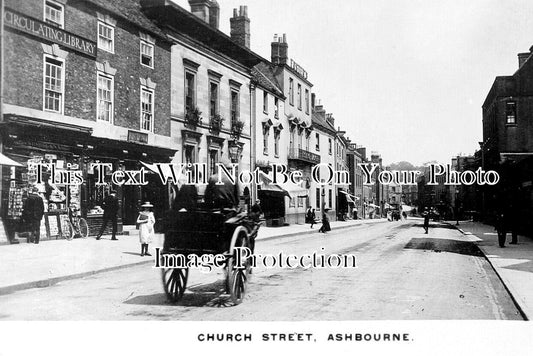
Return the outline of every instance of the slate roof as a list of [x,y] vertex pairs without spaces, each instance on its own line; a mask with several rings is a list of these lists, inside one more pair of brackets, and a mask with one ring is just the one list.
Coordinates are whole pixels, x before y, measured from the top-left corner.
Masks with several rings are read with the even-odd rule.
[[122,18],[122,19],[132,23],[137,26],[163,39],[167,39],[167,37],[163,31],[144,14],[141,8],[140,0],[83,0],[89,3],[93,4],[113,14]]
[[253,67],[251,71],[253,79],[256,80],[259,85],[276,94],[283,97],[283,91],[281,86],[277,80],[274,74],[273,68],[266,62],[261,62]]
[[335,129],[318,113],[317,112],[313,112],[312,117],[312,123],[315,128],[321,128],[321,129],[330,133],[333,135],[337,134],[336,133]]

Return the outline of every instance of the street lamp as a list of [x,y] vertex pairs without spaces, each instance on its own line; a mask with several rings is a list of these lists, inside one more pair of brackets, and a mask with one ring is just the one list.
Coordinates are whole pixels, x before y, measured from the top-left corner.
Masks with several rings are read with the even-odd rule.
[[232,163],[238,163],[243,149],[244,144],[239,142],[235,140],[231,141],[229,141],[229,143],[228,147],[230,159]]

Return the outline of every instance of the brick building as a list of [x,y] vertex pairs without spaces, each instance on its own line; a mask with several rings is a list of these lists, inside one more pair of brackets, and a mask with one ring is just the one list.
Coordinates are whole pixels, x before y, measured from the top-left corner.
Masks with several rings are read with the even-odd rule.
[[[146,174],[147,186],[112,185],[110,173],[117,170],[139,170],[139,160],[150,162],[168,162],[175,151],[171,149],[170,112],[170,40],[144,15],[138,0],[119,0],[111,2],[102,0],[75,1],[57,0],[30,0],[24,1],[6,0],[5,4],[3,53],[4,59],[1,141],[2,153],[22,164],[21,168],[2,167],[1,212],[12,238],[21,212],[21,205],[28,188],[36,182],[35,163],[52,163],[63,173],[69,170],[81,171],[85,183],[78,185],[55,184],[44,175],[45,182],[41,187],[47,211],[42,226],[43,238],[57,238],[61,231],[61,223],[67,206],[72,204],[80,208],[92,228],[90,232],[95,235],[101,216],[98,207],[111,189],[116,189],[121,203],[119,218],[125,224],[134,224],[140,202],[150,200],[155,206],[156,218],[168,207],[167,190],[154,176]],[[94,167],[94,163],[110,163],[109,169],[104,172],[105,184],[97,184],[99,169]]]
[[531,94],[533,90],[533,46],[529,52],[518,54],[518,70],[511,76],[497,76],[482,106],[483,114],[483,140],[480,144],[481,148],[481,163],[484,170],[496,170],[500,175],[501,179],[500,183],[492,187],[485,187],[481,190],[482,198],[482,207],[485,218],[490,219],[497,211],[508,210],[521,221],[523,230],[531,229],[531,223],[533,215],[533,191],[532,187],[533,167],[533,98]]

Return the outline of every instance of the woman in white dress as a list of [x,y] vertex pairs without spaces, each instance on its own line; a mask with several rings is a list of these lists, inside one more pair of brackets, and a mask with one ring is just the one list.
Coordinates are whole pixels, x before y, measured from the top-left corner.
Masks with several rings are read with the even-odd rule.
[[139,214],[137,220],[137,224],[139,224],[139,237],[141,245],[141,256],[152,256],[148,251],[148,246],[152,241],[154,234],[154,229],[155,219],[154,214],[149,210],[154,207],[150,202],[146,202],[140,207],[143,209]]

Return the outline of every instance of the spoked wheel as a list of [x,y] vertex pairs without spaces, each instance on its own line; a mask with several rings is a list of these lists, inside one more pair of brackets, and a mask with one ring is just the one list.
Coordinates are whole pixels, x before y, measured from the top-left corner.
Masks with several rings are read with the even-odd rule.
[[70,223],[64,220],[61,223],[61,236],[67,240],[72,240],[75,234],[73,227]]
[[[235,256],[231,256],[227,261],[226,272],[226,288],[232,301],[236,305],[241,304],[246,294],[248,279],[249,281],[249,273],[251,268],[249,260],[245,261],[243,266],[237,266],[237,261],[235,260]],[[236,247],[249,247],[247,236],[240,236],[236,244]]]
[[87,222],[84,218],[80,218],[79,221],[79,231],[80,237],[85,238],[87,238],[89,235],[89,230]]
[[173,302],[177,302],[182,298],[186,288],[188,277],[188,268],[166,268],[162,270],[162,278],[165,292],[167,297],[169,301]]

